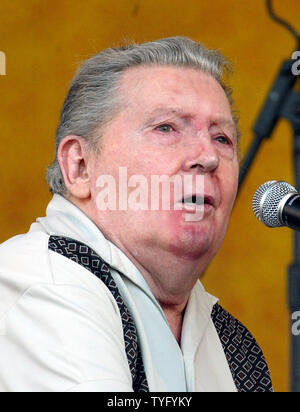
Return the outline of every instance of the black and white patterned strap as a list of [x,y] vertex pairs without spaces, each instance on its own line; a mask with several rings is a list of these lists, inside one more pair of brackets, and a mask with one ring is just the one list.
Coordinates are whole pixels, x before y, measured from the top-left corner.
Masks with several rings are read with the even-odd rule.
[[134,392],[149,392],[148,384],[145,372],[135,324],[131,314],[125,304],[123,299],[111,274],[109,266],[90,248],[84,244],[69,238],[58,236],[50,236],[48,244],[49,249],[66,257],[84,267],[95,275],[107,286],[117,303],[121,315],[126,353],[130,370],[132,376],[133,388]]
[[239,392],[273,392],[273,389],[268,367],[263,354],[255,339],[245,326],[230,314],[218,304],[214,304],[211,316],[221,342],[236,386]]

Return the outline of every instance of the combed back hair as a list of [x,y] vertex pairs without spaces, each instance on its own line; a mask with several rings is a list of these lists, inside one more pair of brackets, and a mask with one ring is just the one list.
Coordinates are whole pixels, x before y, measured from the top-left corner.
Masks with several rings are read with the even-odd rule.
[[[67,191],[57,157],[57,151],[60,143],[67,135],[77,135],[87,140],[89,149],[94,151],[101,136],[101,131],[107,123],[121,107],[118,92],[122,75],[126,69],[138,66],[170,66],[194,68],[207,73],[217,80],[224,90],[232,107],[231,90],[223,82],[224,75],[231,71],[231,67],[228,61],[217,50],[210,50],[197,42],[185,37],[178,36],[140,44],[133,44],[123,47],[109,48],[86,60],[77,72],[71,84],[62,108],[56,134],[56,154],[53,163],[48,167],[46,176],[51,192],[66,195]],[[233,112],[233,117],[237,126],[237,118]]]

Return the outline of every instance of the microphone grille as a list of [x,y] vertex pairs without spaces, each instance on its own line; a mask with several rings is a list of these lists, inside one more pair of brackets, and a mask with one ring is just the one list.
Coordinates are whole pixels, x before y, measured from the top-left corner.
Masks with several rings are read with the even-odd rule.
[[284,226],[280,220],[278,213],[278,208],[281,201],[284,197],[290,193],[297,193],[296,189],[292,186],[286,182],[273,180],[265,183],[259,187],[255,193],[253,198],[252,205],[253,211],[256,217],[264,224],[269,227],[277,227]]

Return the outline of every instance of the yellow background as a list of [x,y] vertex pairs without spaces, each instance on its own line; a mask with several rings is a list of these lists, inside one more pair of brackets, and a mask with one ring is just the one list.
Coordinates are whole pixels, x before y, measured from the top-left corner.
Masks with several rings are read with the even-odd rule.
[[[100,50],[125,40],[145,41],[173,35],[186,35],[210,47],[220,49],[235,65],[235,75],[232,81],[236,106],[240,113],[242,134],[241,154],[245,152],[252,138],[251,128],[272,81],[283,59],[290,57],[295,45],[291,35],[268,18],[264,0],[74,0],[0,0],[0,50],[5,51],[7,62],[7,76],[0,76],[0,144],[1,164],[0,241],[27,231],[31,222],[43,215],[50,196],[44,177],[46,167],[54,156],[54,137],[60,109],[69,84],[80,62]],[[252,195],[260,184],[271,179],[282,179],[293,183],[292,142],[290,126],[281,120],[271,140],[265,142],[247,179],[233,213],[228,233],[222,249],[205,274],[203,281],[208,291],[219,297],[223,306],[247,325],[262,347],[268,362],[276,391],[289,391],[289,316],[287,304],[287,267],[292,260],[292,232],[288,229],[267,229],[254,218],[251,209]],[[282,16],[295,23],[299,30],[300,2],[296,0],[274,0],[275,9]]]

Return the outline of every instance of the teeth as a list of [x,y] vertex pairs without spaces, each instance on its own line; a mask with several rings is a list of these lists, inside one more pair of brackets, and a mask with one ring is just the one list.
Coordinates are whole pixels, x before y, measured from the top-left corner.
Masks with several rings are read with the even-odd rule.
[[200,196],[192,195],[194,196],[190,196],[183,199],[182,203],[186,204],[197,205],[202,205],[204,204],[204,200],[203,197],[198,197]]

